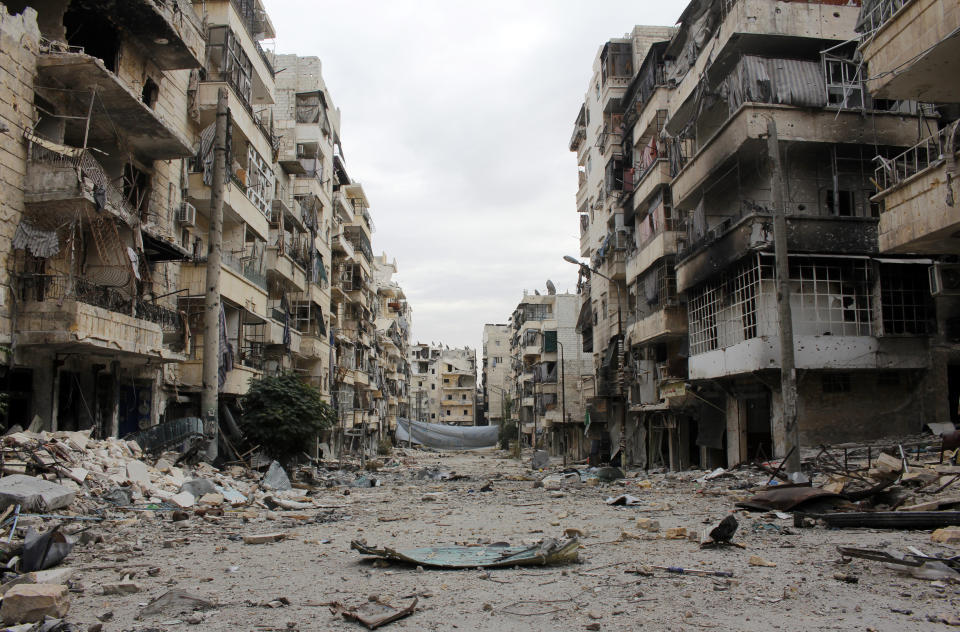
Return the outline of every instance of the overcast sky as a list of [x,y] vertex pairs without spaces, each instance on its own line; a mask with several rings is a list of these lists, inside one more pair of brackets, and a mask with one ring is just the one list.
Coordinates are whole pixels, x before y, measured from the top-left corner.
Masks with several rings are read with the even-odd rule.
[[686,1],[517,0],[468,3],[451,0],[336,2],[312,0],[264,0],[277,32],[276,52],[320,56],[326,83],[342,113],[341,132],[348,173],[365,187],[376,229],[372,248],[398,260],[400,280],[413,310],[413,340],[479,348],[484,322],[506,322],[526,289],[544,291],[546,279],[552,279],[559,291],[575,291],[576,268],[560,259],[566,254],[579,255],[579,231],[575,200],[577,186],[576,157],[568,149],[573,124],[591,75],[594,55],[607,38],[621,37],[636,24],[673,25]]

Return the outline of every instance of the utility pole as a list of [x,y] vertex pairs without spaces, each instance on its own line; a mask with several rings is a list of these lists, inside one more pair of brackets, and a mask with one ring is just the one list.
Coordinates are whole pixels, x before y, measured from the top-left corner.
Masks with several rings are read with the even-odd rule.
[[771,117],[768,121],[768,152],[772,162],[772,185],[774,200],[774,219],[773,223],[777,297],[780,327],[781,365],[782,424],[784,442],[784,449],[787,456],[784,469],[789,473],[800,472],[800,447],[797,414],[797,391],[790,295],[786,215],[783,175],[781,166],[776,121]]
[[206,454],[208,460],[212,461],[218,456],[218,407],[220,344],[220,317],[221,307],[220,280],[222,248],[222,212],[226,180],[229,113],[226,88],[219,88],[218,95],[214,147],[214,158],[208,238],[208,253],[206,269],[205,317],[204,322],[203,379],[201,399],[201,413],[204,425],[204,433],[209,442]]
[[[560,352],[560,367],[562,408],[561,415],[561,428],[563,428],[563,450],[564,468],[567,464],[566,433],[567,435],[566,424],[565,387],[564,364],[564,350],[563,345],[558,338],[557,342]],[[559,339],[559,329],[557,333]]]

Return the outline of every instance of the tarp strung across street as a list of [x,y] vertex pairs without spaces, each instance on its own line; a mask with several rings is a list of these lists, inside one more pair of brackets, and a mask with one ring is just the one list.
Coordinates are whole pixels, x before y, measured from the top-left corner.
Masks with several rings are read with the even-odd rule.
[[495,446],[498,440],[499,426],[457,426],[428,423],[405,419],[398,419],[396,438],[399,443],[410,441],[412,436],[412,442],[431,448],[442,449],[459,449],[464,450],[491,447]]

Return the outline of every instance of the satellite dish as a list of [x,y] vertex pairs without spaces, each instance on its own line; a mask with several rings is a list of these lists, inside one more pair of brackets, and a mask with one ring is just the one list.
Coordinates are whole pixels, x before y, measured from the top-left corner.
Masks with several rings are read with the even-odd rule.
[[556,288],[554,284],[549,278],[546,282],[546,288],[549,296],[550,295],[555,295],[556,293]]

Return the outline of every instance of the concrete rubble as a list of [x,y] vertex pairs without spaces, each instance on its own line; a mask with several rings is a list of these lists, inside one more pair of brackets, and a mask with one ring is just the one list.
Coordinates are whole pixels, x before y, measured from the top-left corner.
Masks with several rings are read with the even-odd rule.
[[[935,529],[825,528],[825,516],[926,516],[913,507],[944,507],[938,515],[951,516],[957,494],[951,482],[959,469],[930,449],[908,450],[905,459],[889,446],[851,446],[804,452],[804,469],[811,485],[789,486],[774,462],[710,471],[622,471],[617,468],[551,465],[537,472],[503,452],[441,453],[405,449],[372,462],[340,462],[273,471],[286,477],[290,489],[266,488],[262,472],[240,466],[178,465],[179,454],[145,455],[137,445],[118,439],[93,441],[84,433],[15,433],[3,438],[4,464],[24,462],[17,476],[68,488],[74,501],[50,514],[8,508],[0,534],[5,539],[17,519],[10,544],[0,544],[1,561],[14,560],[0,583],[6,625],[46,615],[105,630],[139,615],[146,626],[175,621],[219,631],[260,625],[288,629],[351,629],[355,624],[343,612],[404,612],[417,627],[445,629],[452,616],[463,626],[513,630],[570,628],[629,629],[640,615],[665,630],[707,618],[734,629],[762,630],[771,604],[791,609],[801,627],[869,620],[875,630],[955,620],[960,588],[955,562],[959,525]],[[431,570],[440,555],[500,555],[495,551],[545,551],[566,536],[577,541],[576,562],[554,566],[507,564],[479,570],[475,561],[459,572]],[[39,534],[62,533],[76,547],[52,569],[29,573],[16,571],[24,535],[31,530]],[[807,490],[812,497],[787,510],[736,507],[767,491]],[[738,528],[718,544],[709,535],[734,515]],[[65,474],[86,472],[79,481]]]

